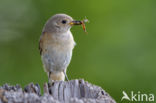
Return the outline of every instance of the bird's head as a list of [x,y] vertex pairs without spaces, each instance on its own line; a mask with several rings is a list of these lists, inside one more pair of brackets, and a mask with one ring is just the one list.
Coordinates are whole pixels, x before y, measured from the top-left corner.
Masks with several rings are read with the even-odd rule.
[[64,32],[68,32],[66,31],[70,30],[70,28],[74,25],[81,25],[81,21],[72,20],[74,19],[72,17],[65,14],[57,14],[53,16],[47,21],[47,23],[45,25],[44,31],[49,32],[59,32],[57,33]]

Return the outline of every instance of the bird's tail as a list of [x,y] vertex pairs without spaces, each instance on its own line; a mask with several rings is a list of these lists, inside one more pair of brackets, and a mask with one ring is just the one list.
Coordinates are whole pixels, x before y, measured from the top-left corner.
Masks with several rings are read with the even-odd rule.
[[63,72],[59,72],[55,73],[49,72],[48,76],[49,78],[49,82],[54,81],[64,81],[65,77],[64,73]]

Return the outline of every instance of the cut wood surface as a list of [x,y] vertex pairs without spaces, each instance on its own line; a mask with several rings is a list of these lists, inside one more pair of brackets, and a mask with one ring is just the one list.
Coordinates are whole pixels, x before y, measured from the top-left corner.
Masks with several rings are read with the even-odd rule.
[[40,86],[37,84],[35,84],[31,83],[24,88],[24,90],[18,85],[14,86],[10,86],[7,84],[4,85],[0,87],[0,103],[116,103],[109,95],[109,94],[105,92],[102,88],[91,84],[81,79],[82,80],[79,80],[75,79],[77,80],[63,81],[56,81],[50,84],[45,83],[44,86],[44,91],[43,95],[41,95]]

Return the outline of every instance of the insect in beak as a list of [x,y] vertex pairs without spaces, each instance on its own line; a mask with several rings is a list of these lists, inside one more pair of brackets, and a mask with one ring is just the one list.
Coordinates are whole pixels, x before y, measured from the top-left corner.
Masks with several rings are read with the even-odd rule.
[[77,21],[75,20],[69,23],[71,25],[81,25],[82,23],[82,21]]
[[79,21],[75,20],[69,23],[71,25],[82,25],[83,30],[86,32],[87,32],[86,29],[85,23],[90,21],[87,20],[89,19],[85,19],[81,21]]

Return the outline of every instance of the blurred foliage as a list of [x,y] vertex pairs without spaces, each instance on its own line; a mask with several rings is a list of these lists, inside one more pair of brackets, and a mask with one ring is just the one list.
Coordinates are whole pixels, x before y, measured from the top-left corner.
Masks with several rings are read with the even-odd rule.
[[143,93],[152,93],[156,94],[156,81],[155,83],[156,75],[156,12],[156,0],[0,0],[0,84],[9,83],[13,85],[17,83],[21,84],[23,86],[31,82],[42,84],[48,81],[46,74],[43,70],[38,48],[38,41],[44,24],[48,18],[57,13],[65,13],[70,15],[77,20],[83,19],[85,16],[91,21],[87,26],[88,35],[86,35],[80,26],[75,26],[71,30],[77,43],[77,45],[74,50],[72,61],[67,72],[70,79],[83,78],[92,83],[100,86],[106,90],[116,100],[120,102],[123,90],[128,92],[132,91],[140,91]]

